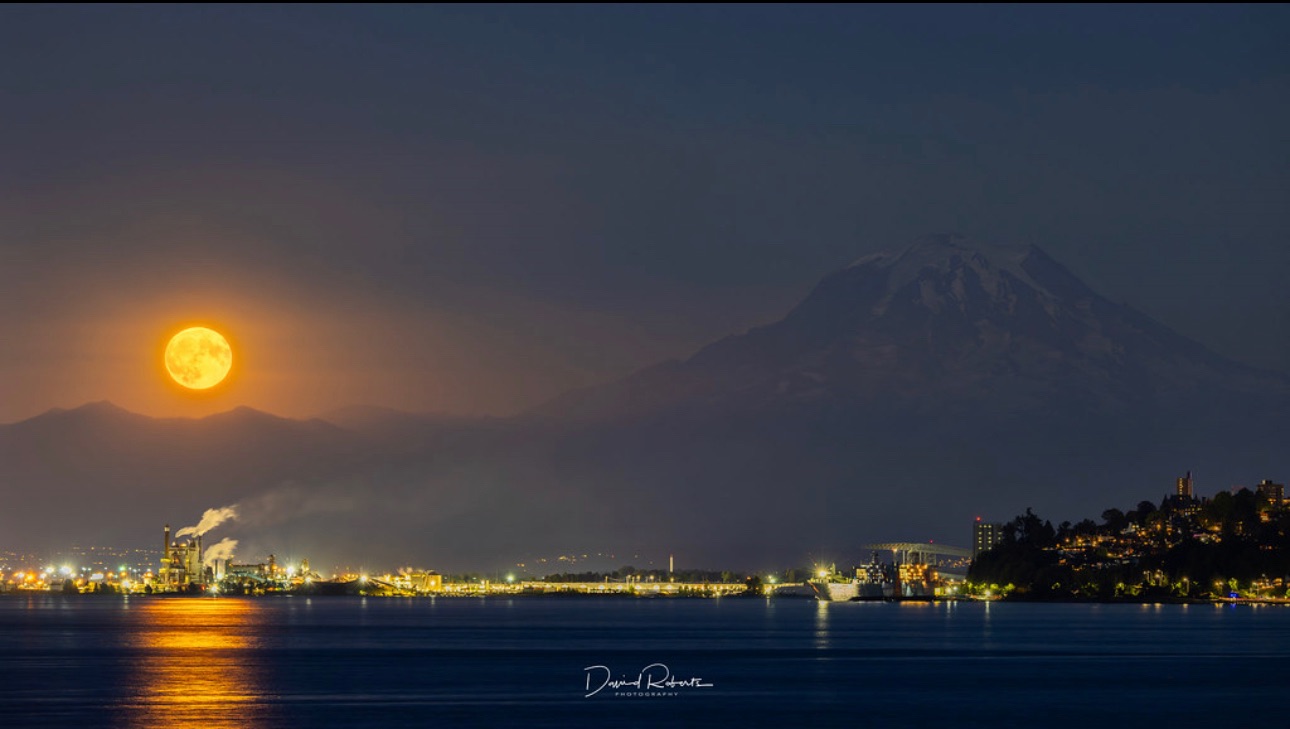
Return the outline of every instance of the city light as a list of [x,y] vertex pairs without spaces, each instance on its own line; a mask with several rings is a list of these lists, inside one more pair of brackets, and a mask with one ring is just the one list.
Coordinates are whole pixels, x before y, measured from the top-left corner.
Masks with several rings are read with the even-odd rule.
[[[823,600],[936,598],[1002,600],[1023,596],[1088,595],[1121,598],[1173,598],[1290,603],[1290,579],[1269,576],[1214,579],[1213,572],[1182,574],[1168,568],[1138,566],[1137,561],[1190,538],[1203,545],[1218,544],[1241,532],[1226,524],[1217,535],[1208,534],[1227,517],[1209,507],[1206,498],[1167,499],[1158,509],[1139,505],[1139,512],[1119,512],[1117,525],[1063,525],[1039,547],[1062,573],[1039,584],[1016,578],[1017,585],[986,573],[965,582],[973,551],[994,550],[1002,539],[1003,525],[972,520],[974,550],[941,545],[934,541],[867,545],[876,555],[872,564],[843,566],[817,563],[803,576],[788,579],[784,585],[773,570],[760,576],[725,572],[683,578],[671,570],[627,568],[621,570],[530,577],[512,572],[444,576],[408,565],[393,573],[370,575],[347,569],[316,580],[307,560],[276,560],[272,554],[258,564],[234,564],[231,547],[227,557],[205,562],[200,536],[190,541],[171,540],[156,573],[129,553],[149,550],[74,549],[73,555],[88,556],[88,566],[76,566],[57,555],[52,561],[62,567],[16,569],[0,582],[0,590],[84,592],[117,594],[194,593],[230,595],[306,594],[417,595],[509,595],[555,593],[715,596],[753,593],[779,597],[812,596]],[[1259,508],[1274,515],[1290,508],[1290,501],[1264,502]],[[877,555],[882,549],[893,553],[894,563],[879,563]],[[1136,513],[1140,523],[1124,525],[1123,520]],[[114,570],[102,558],[122,559]],[[578,562],[577,556],[565,556],[555,561]]]

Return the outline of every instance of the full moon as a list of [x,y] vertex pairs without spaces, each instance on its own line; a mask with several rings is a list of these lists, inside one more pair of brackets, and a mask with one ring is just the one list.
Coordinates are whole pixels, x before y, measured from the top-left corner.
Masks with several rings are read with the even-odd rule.
[[172,337],[165,350],[164,360],[167,371],[176,382],[187,388],[201,390],[211,388],[224,380],[230,370],[232,362],[232,351],[227,341],[219,332],[203,327],[192,327],[179,332]]

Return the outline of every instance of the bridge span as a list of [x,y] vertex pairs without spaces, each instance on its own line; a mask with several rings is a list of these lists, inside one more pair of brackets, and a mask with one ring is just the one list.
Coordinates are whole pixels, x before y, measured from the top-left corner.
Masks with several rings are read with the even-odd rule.
[[946,557],[958,559],[971,559],[973,555],[971,549],[942,544],[932,543],[888,542],[865,545],[864,549],[871,551],[892,551],[896,565],[911,563],[928,564],[935,564],[934,557]]

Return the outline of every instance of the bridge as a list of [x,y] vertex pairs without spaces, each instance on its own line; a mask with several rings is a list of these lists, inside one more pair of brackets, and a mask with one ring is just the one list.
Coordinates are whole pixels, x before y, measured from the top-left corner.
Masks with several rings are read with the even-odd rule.
[[927,543],[889,542],[865,545],[864,549],[868,551],[891,551],[897,565],[913,562],[923,564],[934,564],[930,557],[946,557],[971,559],[973,554],[971,549],[942,544]]
[[443,593],[476,595],[493,594],[546,594],[577,593],[599,595],[633,595],[642,597],[692,595],[717,596],[743,594],[748,590],[745,582],[723,583],[623,582],[568,582],[520,581],[514,583],[502,582],[486,583],[449,583],[443,585]]

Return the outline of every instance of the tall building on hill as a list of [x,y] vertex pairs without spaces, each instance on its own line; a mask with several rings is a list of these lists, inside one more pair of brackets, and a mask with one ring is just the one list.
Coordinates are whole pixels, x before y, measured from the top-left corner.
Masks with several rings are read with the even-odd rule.
[[1284,500],[1284,485],[1275,483],[1267,479],[1265,479],[1256,486],[1257,493],[1264,498],[1268,499],[1275,506],[1281,506]]
[[1002,541],[1002,525],[993,523],[983,522],[981,518],[977,517],[973,525],[973,558],[990,549]]
[[1189,499],[1194,497],[1192,474],[1189,470],[1186,475],[1177,479],[1176,496]]

